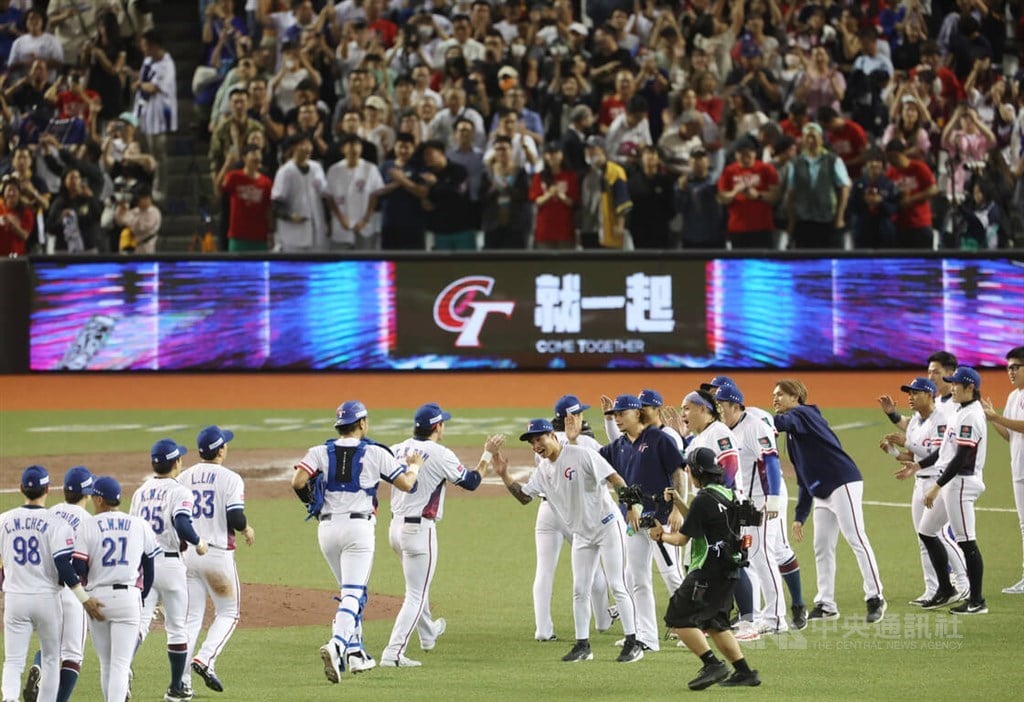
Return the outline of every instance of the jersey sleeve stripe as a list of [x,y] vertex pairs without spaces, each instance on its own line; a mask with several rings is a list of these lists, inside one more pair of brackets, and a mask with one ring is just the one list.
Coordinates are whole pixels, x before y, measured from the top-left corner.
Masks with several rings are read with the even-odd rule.
[[979,444],[977,443],[979,442],[960,439],[957,439],[957,444],[962,446],[966,446],[975,447]]
[[226,506],[226,511],[238,510],[239,509],[244,509],[244,503],[235,503]]
[[65,548],[54,552],[53,555],[54,558],[70,554],[73,556],[74,552],[73,548]]
[[300,469],[307,473],[307,474],[311,476],[315,475],[317,471],[313,468],[304,462],[301,462],[295,466],[295,469]]

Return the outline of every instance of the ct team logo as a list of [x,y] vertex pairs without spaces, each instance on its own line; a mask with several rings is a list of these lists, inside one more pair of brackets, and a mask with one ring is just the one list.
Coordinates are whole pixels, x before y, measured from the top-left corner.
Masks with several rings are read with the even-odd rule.
[[566,479],[571,481],[574,478],[576,471],[573,467],[566,467],[564,472],[564,476]]
[[476,348],[481,346],[479,338],[484,323],[488,315],[494,313],[510,317],[515,307],[515,301],[484,301],[476,298],[489,296],[494,286],[494,278],[486,276],[467,276],[456,280],[448,285],[436,298],[433,309],[434,322],[442,329],[449,332],[458,333],[454,345],[459,348]]

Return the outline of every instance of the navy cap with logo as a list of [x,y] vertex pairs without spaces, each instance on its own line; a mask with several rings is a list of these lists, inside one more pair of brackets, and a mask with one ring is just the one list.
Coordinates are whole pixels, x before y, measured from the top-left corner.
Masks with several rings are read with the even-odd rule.
[[642,406],[640,399],[633,395],[627,394],[623,394],[616,397],[612,407],[603,414],[611,414],[615,412],[633,409],[640,410]]
[[197,443],[199,451],[207,454],[215,452],[222,446],[231,441],[234,437],[233,431],[222,429],[214,424],[206,427],[199,432],[197,439]]
[[532,419],[529,423],[525,432],[520,435],[520,441],[527,441],[534,436],[554,432],[553,426],[549,420],[545,419]]
[[706,392],[713,392],[718,388],[727,385],[736,386],[735,382],[731,377],[723,375],[717,375],[712,378],[710,382],[701,384],[700,389]]
[[964,385],[973,385],[979,389],[981,385],[981,380],[980,376],[976,370],[967,366],[959,366],[952,376],[943,377],[943,380],[949,383],[954,383]]
[[695,472],[699,474],[714,475],[723,475],[724,471],[720,465],[718,465],[715,452],[708,448],[702,447],[693,452],[686,458],[686,462],[691,468]]
[[93,495],[101,497],[106,502],[112,505],[116,505],[120,503],[121,495],[121,487],[117,480],[111,477],[104,476],[96,479],[93,486]]
[[736,387],[732,385],[723,385],[718,388],[714,398],[719,402],[728,402],[740,404],[744,404],[744,397],[741,391]]
[[93,474],[84,466],[74,466],[65,475],[63,483],[63,489],[67,492],[84,495],[91,495],[94,478]]
[[416,428],[425,428],[433,426],[442,422],[448,421],[453,417],[450,413],[443,411],[439,405],[435,403],[428,403],[419,407],[416,411],[414,417],[414,423]]
[[578,397],[574,395],[568,394],[559,398],[554,407],[555,415],[563,418],[569,414],[580,414],[591,407],[589,405],[582,403]]
[[166,438],[158,441],[151,447],[151,461],[153,465],[164,465],[173,463],[187,453],[187,448],[178,444],[172,439]]
[[362,402],[355,400],[343,402],[337,409],[335,427],[352,424],[368,416],[368,410]]
[[653,407],[661,407],[664,403],[662,395],[657,391],[649,389],[644,389],[639,393],[638,398],[642,406]]
[[49,484],[49,476],[45,467],[38,465],[31,465],[24,470],[21,479],[21,488],[38,488]]
[[904,392],[921,391],[930,393],[932,397],[935,397],[937,393],[937,387],[928,377],[916,377],[907,385],[902,385],[900,389]]

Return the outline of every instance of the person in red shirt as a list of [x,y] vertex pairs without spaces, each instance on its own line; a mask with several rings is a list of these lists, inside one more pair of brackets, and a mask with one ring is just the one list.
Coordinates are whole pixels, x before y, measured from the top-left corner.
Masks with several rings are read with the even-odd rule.
[[780,121],[779,126],[782,132],[797,141],[801,140],[803,127],[809,120],[806,103],[794,100],[790,105],[787,111],[787,117]]
[[954,72],[943,64],[940,47],[933,41],[926,41],[921,48],[921,64],[910,71],[910,76],[915,79],[918,72],[932,71],[942,86],[940,94],[944,102],[955,105],[966,98],[966,94],[962,85]]
[[907,145],[901,140],[893,139],[885,145],[886,158],[890,164],[886,172],[886,177],[894,183],[901,194],[900,207],[896,217],[896,243],[898,248],[932,249],[934,245],[930,199],[938,193],[938,188],[934,174],[926,163],[906,156]]
[[21,189],[17,181],[8,179],[3,182],[0,204],[0,257],[20,256],[25,255],[27,248],[27,242],[33,230],[35,217],[32,209],[21,204]]
[[575,232],[574,211],[580,200],[578,180],[575,173],[571,170],[563,168],[563,154],[561,146],[557,143],[550,143],[545,147],[544,154],[545,169],[533,176],[529,194],[530,199],[537,206],[534,239],[534,249],[574,249],[578,243]]
[[831,151],[842,159],[852,180],[859,177],[867,152],[869,144],[865,130],[853,120],[844,118],[831,107],[827,106],[818,109],[818,122],[824,129],[827,143]]
[[273,184],[270,179],[259,171],[262,157],[260,146],[250,145],[243,150],[243,168],[227,172],[222,180],[221,189],[229,198],[230,213],[228,235],[229,251],[235,252],[254,251],[267,251],[272,245],[271,224],[273,220],[272,213],[271,193]]
[[598,118],[598,128],[601,134],[605,134],[613,121],[620,115],[626,113],[626,106],[635,93],[635,84],[632,72],[627,69],[622,69],[616,74],[615,83],[615,92],[604,97],[600,106]]
[[774,202],[778,194],[780,181],[777,171],[772,165],[758,160],[757,155],[759,148],[757,140],[746,134],[738,142],[735,149],[738,160],[724,168],[718,182],[718,201],[728,208],[727,236],[732,248],[749,248],[770,249],[774,247]]

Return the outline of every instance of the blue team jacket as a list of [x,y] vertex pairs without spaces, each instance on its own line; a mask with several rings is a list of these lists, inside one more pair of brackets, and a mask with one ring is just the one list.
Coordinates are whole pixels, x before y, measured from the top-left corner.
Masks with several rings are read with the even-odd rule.
[[627,485],[639,484],[646,496],[658,496],[657,500],[645,499],[643,507],[645,513],[651,513],[664,524],[673,506],[661,498],[665,488],[672,486],[672,474],[683,465],[682,456],[673,439],[659,428],[648,426],[632,443],[625,434],[600,450],[601,454],[623,478]]

